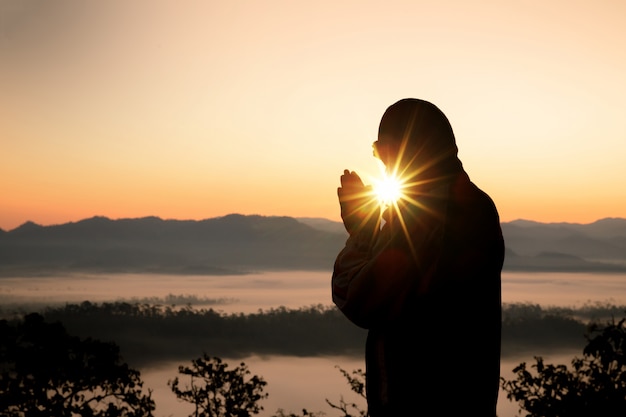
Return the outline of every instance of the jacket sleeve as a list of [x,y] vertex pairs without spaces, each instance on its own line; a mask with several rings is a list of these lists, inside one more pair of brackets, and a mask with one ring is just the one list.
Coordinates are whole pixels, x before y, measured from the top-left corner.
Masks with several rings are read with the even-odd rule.
[[394,249],[394,245],[388,238],[384,228],[372,243],[369,238],[357,234],[348,238],[345,246],[336,258],[332,278],[332,297],[335,304],[351,322],[363,328],[370,328],[380,322],[391,319],[399,310],[411,284],[408,272],[410,263],[408,255],[401,249]]

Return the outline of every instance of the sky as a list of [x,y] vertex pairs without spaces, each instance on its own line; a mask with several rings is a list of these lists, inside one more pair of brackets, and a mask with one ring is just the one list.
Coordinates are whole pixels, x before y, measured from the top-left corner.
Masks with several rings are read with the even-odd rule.
[[0,229],[11,230],[28,221],[44,225],[67,223],[98,215],[113,218],[156,216],[166,219],[204,219],[233,213],[340,219],[336,192],[343,169],[355,170],[368,181],[380,172],[371,148],[383,110],[400,98],[415,97],[433,102],[448,116],[456,135],[459,156],[472,181],[492,197],[503,221],[523,219],[545,222],[589,223],[605,217],[626,217],[626,81],[626,2],[618,0],[438,1],[288,1],[274,0],[252,1],[86,1],[0,0]]

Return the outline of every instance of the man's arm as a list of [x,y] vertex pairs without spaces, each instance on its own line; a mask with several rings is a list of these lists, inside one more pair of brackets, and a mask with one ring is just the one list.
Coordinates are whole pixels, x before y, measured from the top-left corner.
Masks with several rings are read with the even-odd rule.
[[335,304],[346,316],[350,320],[357,325],[364,328],[369,328],[379,323],[392,319],[399,311],[405,298],[410,290],[412,280],[408,271],[410,264],[408,254],[400,249],[395,249],[386,236],[387,231],[383,230],[374,245],[367,235],[353,235],[347,240],[346,245],[336,258],[332,279],[332,297]]

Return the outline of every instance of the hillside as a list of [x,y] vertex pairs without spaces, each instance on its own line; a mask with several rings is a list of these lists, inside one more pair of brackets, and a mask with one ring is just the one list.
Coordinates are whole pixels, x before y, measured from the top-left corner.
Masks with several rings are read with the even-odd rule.
[[[165,220],[155,217],[113,220],[105,217],[96,217],[59,225],[43,226],[28,222],[15,229],[0,233],[0,276],[41,274],[46,275],[71,271],[110,272],[153,272],[179,274],[235,274],[263,270],[330,270],[336,255],[343,245],[347,236],[341,223],[319,218],[298,218],[271,216],[248,216],[233,214],[199,221],[183,220]],[[602,219],[591,224],[543,223],[520,220],[501,224],[507,249],[505,263],[505,270],[540,271],[603,271],[626,272],[626,219]]]
[[512,269],[531,269],[546,270],[559,269],[589,271],[610,271],[615,270],[622,271],[626,269],[626,219],[618,218],[605,218],[589,224],[565,223],[542,223],[520,220],[501,224],[507,248],[511,251],[507,253],[507,266]]
[[233,214],[227,216],[199,221],[164,220],[154,217],[114,220],[102,217],[94,217],[77,222],[44,227],[29,222],[0,236],[0,275],[41,273],[46,274],[69,271],[116,272],[141,272],[217,274],[229,274],[260,270],[295,269],[327,269],[345,241],[345,234],[321,231],[288,217],[245,216]]

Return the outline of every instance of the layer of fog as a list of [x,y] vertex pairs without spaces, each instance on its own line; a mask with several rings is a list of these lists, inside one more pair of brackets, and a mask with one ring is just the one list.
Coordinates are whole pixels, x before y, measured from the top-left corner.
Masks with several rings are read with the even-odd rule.
[[[330,305],[330,272],[292,271],[281,271],[240,275],[216,276],[190,275],[118,274],[79,274],[61,277],[14,277],[0,278],[0,306],[7,307],[14,305],[50,305],[71,302],[135,301],[144,302],[167,298],[184,304],[186,295],[203,304],[194,306],[210,307],[226,313],[249,313],[281,306],[295,308],[319,304]],[[544,306],[579,306],[591,302],[612,302],[617,304],[626,303],[626,274],[604,273],[552,273],[504,272],[502,280],[502,299],[504,303],[530,302]]]

